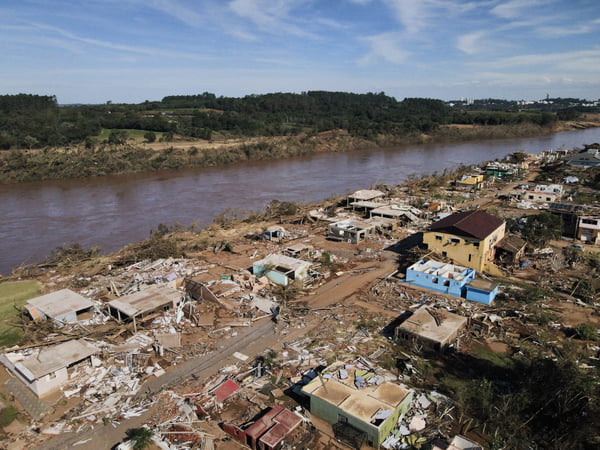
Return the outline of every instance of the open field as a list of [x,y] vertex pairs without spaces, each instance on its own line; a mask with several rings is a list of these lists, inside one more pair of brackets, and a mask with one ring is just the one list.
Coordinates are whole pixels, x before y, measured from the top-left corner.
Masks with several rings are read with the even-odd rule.
[[[115,130],[103,128],[98,138],[98,139],[102,141],[108,139],[111,132],[114,131],[124,131],[128,133],[128,141],[132,141],[138,143],[145,141],[144,134],[148,132],[148,130],[129,129],[125,129]],[[154,132],[156,136],[156,140],[160,139],[164,133],[160,132]]]
[[34,297],[40,293],[41,285],[36,281],[31,280],[29,281],[13,281],[0,284],[0,315],[3,319],[0,323],[0,345],[9,346],[13,345],[19,341],[21,337],[20,329],[12,326],[9,323],[17,320],[18,311],[15,309],[20,307],[29,299]]

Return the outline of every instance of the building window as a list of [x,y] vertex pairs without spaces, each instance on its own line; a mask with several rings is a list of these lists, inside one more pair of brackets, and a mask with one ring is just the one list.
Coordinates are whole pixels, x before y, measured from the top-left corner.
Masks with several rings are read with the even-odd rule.
[[546,201],[551,201],[551,197],[546,197]]
[[447,257],[447,252],[445,251],[443,251],[442,254],[443,257]]
[[460,243],[460,239],[458,238],[450,238],[450,243],[455,244],[456,244]]
[[450,281],[448,280],[444,280],[443,284],[445,287],[449,287],[450,285]]
[[474,243],[473,241],[473,245],[477,248],[479,248],[480,244],[480,243],[479,241],[475,241]]
[[432,280],[432,281],[434,284],[438,284],[439,281],[437,277],[434,277]]
[[339,414],[338,415],[338,423],[348,423],[348,418],[346,416]]
[[435,235],[435,239],[441,241],[443,238],[441,235]]
[[580,221],[584,224],[593,225],[598,225],[598,220],[590,219],[583,219]]
[[471,262],[472,258],[472,256],[470,253],[468,256],[468,262]]

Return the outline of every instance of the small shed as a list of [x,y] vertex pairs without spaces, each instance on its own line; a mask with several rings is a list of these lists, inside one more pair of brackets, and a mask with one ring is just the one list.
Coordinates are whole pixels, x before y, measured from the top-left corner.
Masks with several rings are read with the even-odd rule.
[[272,225],[274,226],[269,226],[263,233],[263,238],[267,240],[274,240],[283,239],[286,235],[286,231],[284,227],[276,225]]
[[16,352],[0,355],[0,361],[20,380],[39,397],[43,397],[56,391],[69,380],[68,369],[73,366],[89,358],[98,352],[98,348],[81,339],[73,340],[35,350],[30,356],[25,357],[20,353]]
[[474,279],[466,285],[466,299],[468,300],[490,305],[498,293],[499,288],[499,284],[492,281],[479,278],[480,279]]
[[461,330],[467,326],[468,318],[447,311],[442,309],[434,309],[424,305],[418,308],[418,309],[395,329],[395,336],[397,340],[410,341],[417,341],[430,347],[437,350],[442,350],[454,342],[457,338]]
[[280,254],[271,254],[265,258],[253,263],[253,274],[258,277],[265,275],[273,282],[283,286],[287,286],[291,282],[295,280],[302,280],[306,278],[310,267],[312,263]]
[[76,322],[82,319],[82,315],[92,309],[94,305],[92,301],[69,289],[63,289],[42,296],[31,299],[26,302],[25,307],[32,318],[36,321],[44,320],[48,318],[52,319],[59,324]]

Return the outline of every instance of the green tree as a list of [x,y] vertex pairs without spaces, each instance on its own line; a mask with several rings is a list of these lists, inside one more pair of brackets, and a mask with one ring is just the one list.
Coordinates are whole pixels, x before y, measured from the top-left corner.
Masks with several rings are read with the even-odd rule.
[[128,132],[124,130],[112,130],[109,135],[108,142],[109,144],[113,144],[120,145],[125,144],[128,138]]
[[150,429],[145,427],[130,430],[127,434],[133,445],[133,450],[143,450],[147,448],[152,442],[153,433]]
[[22,139],[23,146],[24,145],[29,149],[31,149],[39,144],[39,142],[35,137],[28,135]]
[[537,215],[527,217],[527,221],[522,230],[521,233],[524,239],[532,246],[538,248],[546,246],[551,240],[560,238],[561,234],[561,217],[547,212],[544,212]]
[[147,131],[144,135],[144,137],[148,143],[150,143],[155,142],[156,138],[156,134],[152,131]]

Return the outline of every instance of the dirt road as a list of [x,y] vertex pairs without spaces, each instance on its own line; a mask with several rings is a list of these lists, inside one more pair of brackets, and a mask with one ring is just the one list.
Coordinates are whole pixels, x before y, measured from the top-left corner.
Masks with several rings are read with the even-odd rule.
[[336,279],[320,287],[314,295],[306,297],[302,300],[308,300],[308,305],[313,308],[330,306],[336,303],[341,303],[349,299],[360,290],[369,286],[375,281],[395,271],[399,267],[395,260],[396,254],[389,252],[384,252],[384,261],[373,261],[360,265],[353,270],[343,274]]

